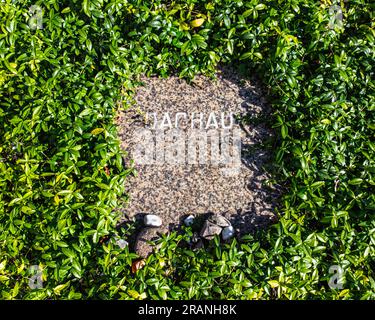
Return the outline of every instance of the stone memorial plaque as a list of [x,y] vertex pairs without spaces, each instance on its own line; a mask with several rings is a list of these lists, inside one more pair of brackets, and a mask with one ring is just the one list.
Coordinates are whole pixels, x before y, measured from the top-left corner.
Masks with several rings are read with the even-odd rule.
[[271,186],[267,186],[269,175],[266,169],[269,162],[273,133],[266,121],[270,115],[270,111],[261,89],[252,81],[244,79],[230,68],[220,70],[215,80],[198,75],[191,84],[176,77],[162,79],[154,77],[142,78],[143,85],[139,87],[135,96],[135,105],[119,115],[118,122],[123,149],[127,151],[128,162],[133,159],[136,175],[128,178],[126,187],[130,201],[125,209],[130,218],[140,214],[155,214],[162,218],[164,226],[173,227],[180,225],[185,217],[192,215],[197,216],[209,213],[221,214],[229,220],[238,234],[246,233],[259,226],[264,225],[274,218],[272,211],[275,205],[278,192]]

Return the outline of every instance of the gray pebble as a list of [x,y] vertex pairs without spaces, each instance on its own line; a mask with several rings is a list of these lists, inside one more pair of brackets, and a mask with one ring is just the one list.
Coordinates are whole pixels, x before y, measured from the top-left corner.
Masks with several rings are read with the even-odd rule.
[[227,226],[229,227],[225,227],[222,231],[222,239],[225,241],[233,237],[234,233],[234,228],[231,226]]
[[202,237],[208,240],[212,240],[213,239],[215,235],[220,235],[222,229],[221,227],[214,224],[207,220],[204,224],[200,234],[201,236]]
[[226,218],[221,215],[218,214],[214,214],[208,218],[208,221],[218,226],[223,227],[227,227],[231,226],[231,223]]
[[129,245],[127,241],[123,239],[118,239],[117,241],[116,239],[116,244],[121,248],[119,249],[123,249]]
[[190,226],[192,225],[194,221],[194,216],[192,215],[190,215],[184,219],[184,223],[186,226]]

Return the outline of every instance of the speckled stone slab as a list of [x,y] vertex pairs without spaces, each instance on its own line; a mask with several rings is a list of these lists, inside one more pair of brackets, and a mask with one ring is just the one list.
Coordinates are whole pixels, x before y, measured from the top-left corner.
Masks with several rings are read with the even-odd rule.
[[[181,224],[184,217],[190,214],[201,215],[212,212],[221,214],[229,219],[238,234],[243,234],[267,224],[275,218],[274,211],[278,194],[277,190],[265,186],[269,177],[263,166],[269,162],[269,152],[261,145],[264,141],[272,139],[273,132],[264,122],[258,121],[253,125],[241,125],[235,120],[229,130],[231,111],[235,119],[242,115],[260,116],[268,116],[270,111],[263,93],[253,80],[244,79],[231,68],[218,69],[217,79],[213,80],[198,75],[191,84],[176,77],[162,79],[154,77],[142,78],[143,85],[138,88],[135,97],[135,105],[124,112],[120,112],[117,121],[122,146],[128,153],[129,160],[133,158],[137,174],[127,179],[126,186],[130,201],[124,211],[130,217],[147,213],[157,214],[162,217],[164,226],[172,228]],[[235,159],[235,150],[240,150],[237,162],[218,163],[216,155],[209,147],[217,141],[208,139],[206,163],[189,163],[188,150],[187,146],[200,125],[202,132],[212,131],[216,139],[215,132],[222,138],[228,133],[228,139],[219,138],[219,149],[222,150],[225,142],[233,147],[229,153]],[[177,140],[166,142],[167,133],[177,128],[185,147],[183,152],[187,156],[181,161],[167,161],[167,150]],[[148,143],[155,142],[150,148],[146,145],[147,150],[153,149],[153,159],[137,161],[137,156],[141,145],[145,145],[145,137],[139,134],[143,129],[155,135]],[[156,129],[166,135],[157,145],[156,141]],[[157,161],[157,154],[165,154],[161,161]],[[196,147],[197,157],[198,158],[200,148]],[[215,114],[209,121],[210,113]]]

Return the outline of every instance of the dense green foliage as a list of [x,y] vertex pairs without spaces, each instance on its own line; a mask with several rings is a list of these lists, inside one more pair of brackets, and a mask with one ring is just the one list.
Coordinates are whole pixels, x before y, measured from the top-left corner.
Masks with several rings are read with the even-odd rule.
[[[246,299],[295,298],[304,299],[375,298],[375,227],[374,174],[375,170],[374,111],[374,8],[368,0],[353,0],[343,3],[343,26],[329,27],[329,4],[307,0],[212,0],[164,1],[156,0],[128,0],[16,1],[0,1],[0,295],[2,299],[21,298],[228,298]],[[166,76],[176,73],[188,78],[199,72],[212,74],[218,63],[240,62],[248,64],[248,70],[255,70],[272,90],[274,124],[280,134],[275,162],[276,178],[287,187],[280,210],[280,220],[268,230],[249,236],[242,242],[223,246],[214,241],[208,249],[194,252],[179,244],[191,231],[184,235],[173,234],[163,240],[160,251],[149,257],[146,266],[135,274],[131,274],[130,265],[136,256],[116,246],[113,239],[108,242],[99,241],[103,236],[114,233],[118,214],[114,209],[121,204],[127,173],[120,151],[113,119],[119,101],[130,96],[138,74],[145,73]],[[342,290],[328,288],[330,265],[339,265],[344,269],[345,281]],[[43,8],[43,29],[30,29],[29,8],[32,4]],[[29,289],[30,268],[37,264],[43,271],[43,289]],[[129,231],[120,229],[121,237]]]

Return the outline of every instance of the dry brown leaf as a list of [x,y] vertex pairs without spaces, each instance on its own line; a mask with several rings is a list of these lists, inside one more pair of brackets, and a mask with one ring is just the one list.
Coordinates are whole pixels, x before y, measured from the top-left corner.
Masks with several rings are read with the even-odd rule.
[[143,259],[139,259],[141,260],[137,260],[132,263],[132,269],[131,267],[132,273],[136,273],[139,270],[145,265],[145,260]]

